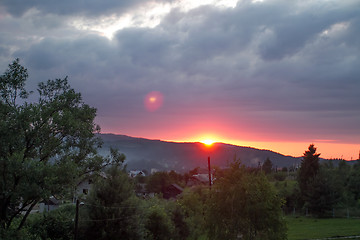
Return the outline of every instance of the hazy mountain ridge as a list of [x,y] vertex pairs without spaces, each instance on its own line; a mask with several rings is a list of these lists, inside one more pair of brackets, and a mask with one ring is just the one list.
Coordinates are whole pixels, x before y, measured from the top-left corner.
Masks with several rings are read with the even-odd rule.
[[297,158],[280,154],[269,150],[262,150],[249,147],[244,147],[221,143],[216,143],[210,148],[206,148],[202,143],[194,142],[170,142],[158,140],[153,140],[142,138],[137,138],[123,135],[107,134],[99,134],[104,143],[103,148],[98,152],[102,155],[108,155],[110,147],[117,149],[126,155],[126,162],[129,170],[136,169],[144,169],[149,170],[153,168],[161,170],[166,170],[187,171],[197,167],[206,168],[208,155],[211,159],[211,164],[221,167],[226,167],[235,157],[243,162],[246,166],[258,166],[259,162],[262,163],[269,157],[275,167],[289,167],[300,163],[301,158]]

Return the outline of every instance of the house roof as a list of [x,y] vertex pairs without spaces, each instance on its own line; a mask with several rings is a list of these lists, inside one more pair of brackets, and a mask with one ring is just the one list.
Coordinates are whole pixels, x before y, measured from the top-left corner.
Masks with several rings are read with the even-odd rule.
[[99,176],[105,179],[107,179],[107,176],[105,172],[92,172],[84,176],[83,177],[78,183],[77,186],[78,186],[85,181],[91,180]]
[[198,175],[194,175],[190,178],[192,178],[201,182],[205,183],[209,181],[209,175],[207,174],[196,174]]
[[184,189],[178,185],[176,184],[172,184],[169,186],[171,186],[178,190],[182,192]]

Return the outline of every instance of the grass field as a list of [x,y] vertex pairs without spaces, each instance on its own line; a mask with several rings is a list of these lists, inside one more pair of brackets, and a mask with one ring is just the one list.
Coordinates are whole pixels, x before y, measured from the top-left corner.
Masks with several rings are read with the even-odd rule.
[[[333,218],[327,219],[320,219],[301,217],[297,218],[293,217],[286,217],[286,220],[288,228],[288,240],[318,239],[323,239],[332,237],[347,236],[355,236],[360,235],[360,219]],[[360,238],[338,238],[341,239],[360,239]]]
[[[348,240],[355,239],[360,240],[360,224],[360,219],[356,219],[352,218],[348,219],[344,218],[332,218],[322,219],[302,217],[294,218],[296,217],[285,217],[288,229],[288,240],[298,240],[321,239],[327,239],[331,238],[340,240],[344,239]],[[198,239],[201,240],[207,240],[206,236],[203,236]],[[349,236],[359,236],[359,237],[349,238]]]

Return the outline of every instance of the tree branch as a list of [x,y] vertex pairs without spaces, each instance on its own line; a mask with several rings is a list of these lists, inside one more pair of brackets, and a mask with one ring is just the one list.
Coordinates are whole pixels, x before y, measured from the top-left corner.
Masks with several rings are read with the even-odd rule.
[[31,211],[38,202],[39,201],[35,200],[34,201],[30,206],[23,217],[17,229],[20,230],[23,226],[27,218]]

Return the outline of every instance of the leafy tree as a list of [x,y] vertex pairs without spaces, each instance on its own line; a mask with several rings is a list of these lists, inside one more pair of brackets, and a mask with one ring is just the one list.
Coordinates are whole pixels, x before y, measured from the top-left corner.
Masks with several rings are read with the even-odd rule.
[[28,77],[27,69],[20,65],[17,58],[0,78],[0,201],[0,236],[9,229],[16,218],[21,218],[16,228],[21,229],[34,206],[43,199],[47,199],[52,195],[63,195],[79,176],[102,168],[106,163],[103,158],[97,156],[96,148],[100,145],[100,140],[93,134],[100,129],[93,122],[97,111],[83,102],[80,93],[75,92],[68,84],[67,78],[63,79],[49,80],[38,85],[38,101],[27,101],[27,96],[32,93],[25,90],[25,83]]
[[359,185],[360,179],[360,164],[358,163],[356,163],[351,169],[348,174],[348,180],[346,186],[347,186],[346,190],[348,190],[346,192],[348,199],[349,204],[354,205],[356,205],[356,203],[360,204],[359,200],[360,198],[360,183]]
[[287,175],[287,173],[285,172],[276,172],[273,174],[273,178],[277,181],[284,181],[286,179]]
[[303,206],[303,202],[301,202],[301,198],[299,189],[297,184],[290,184],[286,181],[281,183],[280,182],[276,182],[279,184],[275,184],[275,186],[278,191],[278,196],[286,201],[285,202],[285,203],[283,207],[282,207],[286,214],[287,213],[294,213],[294,209],[296,212],[296,209],[300,208]]
[[144,208],[143,212],[145,221],[144,223],[145,229],[145,239],[154,240],[166,239],[179,240],[188,239],[189,234],[190,234],[189,230],[188,225],[185,219],[185,215],[183,209],[180,204],[176,201],[169,201],[158,197],[155,197],[144,201]]
[[184,212],[180,205],[177,203],[175,203],[175,207],[172,209],[171,214],[171,218],[174,225],[175,231],[174,229],[173,237],[175,239],[180,239],[178,240],[187,239],[188,235],[190,234],[188,225],[186,221]]
[[338,204],[341,199],[342,195],[342,186],[338,184],[338,179],[334,171],[330,171],[324,167],[320,167],[318,173],[312,180],[308,182],[307,190],[303,196],[305,203],[305,207],[307,207],[311,213],[317,216],[322,217],[326,215],[330,211]]
[[[142,239],[144,233],[141,220],[140,209],[141,204],[139,199],[135,196],[134,189],[126,172],[126,168],[120,164],[118,165],[114,165],[106,171],[106,178],[99,177],[88,197],[85,204],[87,212],[87,217],[83,216],[86,226],[84,239]],[[118,155],[117,157],[122,159],[121,162],[126,158],[122,155]]]
[[43,214],[35,214],[29,217],[25,227],[33,239],[39,238],[43,239],[60,240],[68,240],[73,239],[74,235],[74,223],[72,220],[75,216],[75,206],[71,204],[72,205],[65,205],[61,206],[57,209]]
[[177,173],[173,170],[171,170],[168,174],[170,183],[175,183],[183,187],[184,187],[185,183],[184,185],[183,176],[181,174]]
[[286,228],[281,212],[282,201],[277,195],[263,174],[252,173],[247,170],[239,161],[235,161],[223,178],[217,180],[213,186],[208,203],[207,220],[208,239],[236,239],[240,238],[245,239],[286,239]]
[[209,190],[208,186],[205,187],[200,185],[200,186],[185,189],[181,196],[181,197],[178,201],[179,206],[181,207],[184,214],[185,221],[187,225],[189,230],[189,234],[188,239],[198,240],[200,236],[204,235],[205,230],[205,215],[206,207],[205,203],[209,195]]
[[164,193],[167,186],[171,184],[170,182],[170,178],[167,172],[156,172],[148,177],[147,182],[147,189],[149,192],[160,193]]
[[173,223],[170,215],[168,214],[164,200],[155,198],[147,203],[149,206],[146,212],[146,219],[145,223],[146,235],[145,239],[150,240],[163,240],[172,239],[173,234],[175,230],[175,227]]
[[266,174],[270,174],[272,170],[273,166],[273,165],[270,159],[268,158],[267,157],[262,167],[262,169],[265,173]]

